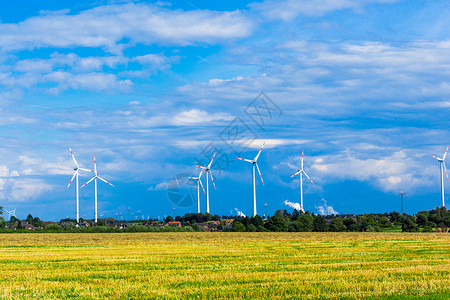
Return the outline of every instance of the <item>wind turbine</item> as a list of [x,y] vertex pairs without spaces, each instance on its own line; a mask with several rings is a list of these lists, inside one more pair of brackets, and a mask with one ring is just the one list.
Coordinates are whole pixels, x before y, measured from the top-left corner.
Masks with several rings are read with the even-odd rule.
[[16,217],[15,213],[16,209],[14,209],[10,211],[9,211],[5,209],[5,211],[9,214],[9,218],[8,221],[10,221],[11,217],[11,216],[15,216]]
[[403,216],[404,210],[404,196],[406,195],[402,189],[399,195],[401,196],[401,213]]
[[75,177],[76,177],[76,219],[78,225],[79,223],[79,170],[85,171],[88,172],[94,172],[94,171],[82,168],[79,168],[78,164],[70,147],[70,145],[69,144],[69,149],[73,159],[76,167],[74,168],[75,172],[73,176],[66,189],[68,189],[70,186]]
[[205,194],[205,191],[200,178],[203,172],[203,168],[198,176],[199,177],[187,177],[187,178],[198,181],[197,182],[197,187],[198,205],[198,213],[200,213],[200,189],[199,191],[200,186],[200,184]]
[[304,158],[304,154],[302,149],[301,167],[301,169],[299,170],[297,170],[297,172],[291,176],[291,178],[297,175],[299,175],[300,189],[300,208],[304,213],[303,200],[303,173],[314,185],[314,183],[311,178],[307,175],[303,168],[304,164],[303,162]]
[[[210,176],[215,189],[216,188],[212,174],[210,169],[217,152],[215,152],[210,162],[207,166],[203,166],[195,165],[195,166],[200,168],[205,171],[206,181],[206,194],[207,198],[206,205],[207,209],[206,210],[207,213],[210,213],[209,204],[209,182],[208,173]],[[199,179],[201,175],[201,173],[200,172]]]
[[95,192],[95,223],[97,223],[97,179],[99,179],[104,182],[114,187],[115,186],[102,178],[98,176],[98,172],[97,171],[95,155],[94,156],[94,177],[92,178],[82,186],[80,187],[82,188],[94,180]]
[[237,159],[251,163],[252,163],[253,175],[253,216],[257,216],[256,197],[256,192],[255,173],[255,165],[257,169],[261,179],[263,186],[264,184],[264,182],[259,168],[257,164],[257,161],[265,144],[264,142],[261,148],[256,156],[253,160],[246,159],[237,157]]
[[449,179],[447,171],[445,164],[445,160],[448,150],[450,146],[448,146],[443,156],[443,158],[439,158],[433,155],[430,155],[439,161],[440,165],[441,184],[441,206],[444,207],[445,207],[444,193],[444,170],[447,177],[447,179]]

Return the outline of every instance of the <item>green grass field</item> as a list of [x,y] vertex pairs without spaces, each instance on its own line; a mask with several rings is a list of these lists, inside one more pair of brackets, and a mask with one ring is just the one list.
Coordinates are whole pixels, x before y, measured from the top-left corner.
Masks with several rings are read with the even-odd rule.
[[208,299],[212,298],[251,299],[379,299],[450,299],[450,234],[360,233],[125,233],[117,234],[0,234],[0,299],[167,299]]

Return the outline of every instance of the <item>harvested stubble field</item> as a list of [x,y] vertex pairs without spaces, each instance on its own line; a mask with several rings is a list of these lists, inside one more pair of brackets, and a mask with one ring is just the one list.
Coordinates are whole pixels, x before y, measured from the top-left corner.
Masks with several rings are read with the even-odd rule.
[[423,297],[430,299],[450,299],[450,234],[355,233],[140,233],[106,234],[6,234],[0,235],[0,294],[2,299],[180,299],[188,298],[201,299],[217,298],[246,299],[358,299],[367,298],[412,299]]

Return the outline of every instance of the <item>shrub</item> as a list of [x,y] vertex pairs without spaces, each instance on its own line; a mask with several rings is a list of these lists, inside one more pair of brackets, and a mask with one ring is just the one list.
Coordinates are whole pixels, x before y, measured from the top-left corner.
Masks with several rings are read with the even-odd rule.
[[57,224],[49,224],[45,226],[44,229],[48,231],[60,231],[63,229]]
[[423,232],[434,232],[434,228],[431,226],[427,225],[423,227]]

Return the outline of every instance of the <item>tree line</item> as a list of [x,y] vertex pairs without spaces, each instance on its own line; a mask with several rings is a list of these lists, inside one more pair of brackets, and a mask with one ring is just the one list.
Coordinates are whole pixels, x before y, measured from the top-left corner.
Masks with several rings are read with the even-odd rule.
[[334,215],[324,216],[306,212],[305,213],[294,210],[292,214],[286,210],[277,210],[273,216],[269,217],[264,221],[260,216],[250,217],[237,217],[232,224],[230,231],[237,231],[241,232],[246,231],[297,232],[367,232],[394,231],[396,230],[404,232],[422,232],[447,231],[450,226],[450,212],[444,208],[438,208],[428,211],[421,211],[415,215],[403,214],[396,212],[374,214],[376,213],[357,215]]
[[[9,221],[5,221],[3,217],[3,209],[0,205],[0,231],[5,232],[11,231],[7,227],[13,225],[15,232],[27,231],[24,224],[34,225],[35,231],[56,232],[128,232],[203,231],[207,230],[241,232],[370,232],[391,231],[414,232],[427,232],[442,231],[447,232],[450,225],[450,212],[445,208],[438,208],[428,211],[420,211],[416,215],[402,214],[395,212],[387,213],[352,215],[331,215],[325,216],[308,212],[302,212],[295,210],[291,213],[286,210],[277,210],[274,215],[264,218],[258,215],[253,217],[245,217],[212,215],[208,213],[188,213],[183,216],[167,217],[162,221],[153,219],[141,221],[118,221],[113,218],[100,219],[98,223],[88,222],[89,228],[77,226],[74,219],[62,219],[59,223],[43,224],[42,220],[29,214],[25,220],[20,220],[13,215]],[[168,226],[174,221],[179,222],[179,227]],[[120,227],[116,224],[127,225]]]

